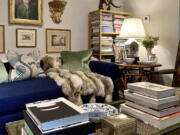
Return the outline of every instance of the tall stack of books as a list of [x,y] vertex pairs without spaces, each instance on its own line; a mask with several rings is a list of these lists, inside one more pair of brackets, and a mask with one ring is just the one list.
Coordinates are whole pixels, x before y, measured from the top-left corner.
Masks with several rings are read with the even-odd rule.
[[59,98],[57,99],[49,100],[38,102],[26,104],[26,109],[27,109],[24,113],[24,117],[25,121],[24,125],[25,125],[23,129],[22,128],[22,133],[30,135],[50,135],[48,134],[54,135],[60,133],[61,133],[62,130],[87,123],[89,122],[88,119],[89,121],[88,113],[82,109],[64,98]]
[[102,27],[102,32],[114,32],[113,25],[113,15],[110,13],[102,13],[102,24],[101,29]]
[[96,13],[92,15],[91,19],[92,31],[93,33],[100,32],[99,23],[100,25],[100,17],[98,13]]
[[105,46],[112,46],[113,42],[113,38],[111,37],[106,36],[102,36],[101,39],[101,44]]
[[147,82],[140,82],[136,83],[132,83],[128,84],[128,90],[125,90],[124,94],[127,101],[123,104],[121,106],[121,112],[123,112],[136,118],[142,120],[142,121],[151,125],[159,129],[162,129],[170,126],[180,122],[180,114],[179,97],[175,95],[175,90],[174,88],[156,84]]
[[114,22],[113,20],[114,26],[114,31],[119,33],[121,29],[123,22],[125,18],[126,17],[121,15],[115,14],[114,17]]

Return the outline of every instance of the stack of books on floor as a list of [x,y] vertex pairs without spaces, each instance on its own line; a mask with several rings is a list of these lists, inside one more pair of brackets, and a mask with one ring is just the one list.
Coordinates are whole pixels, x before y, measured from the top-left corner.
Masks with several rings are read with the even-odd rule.
[[102,24],[101,29],[102,27],[102,32],[114,32],[113,25],[113,15],[110,13],[102,13]]
[[121,15],[115,14],[114,17],[114,22],[113,20],[114,24],[114,31],[116,32],[120,32],[123,22],[125,18],[126,17]]
[[124,95],[125,95],[126,103],[122,104],[121,107],[121,112],[125,113],[143,121],[143,122],[151,125],[159,129],[163,129],[178,123],[180,123],[180,114],[179,97],[175,95],[175,90],[174,88],[156,84],[151,83],[147,82],[139,82],[137,83],[132,83],[128,84],[128,90],[125,90]]
[[79,107],[64,98],[57,98],[59,99],[48,100],[32,103],[26,104],[26,111],[24,111],[24,120],[25,118],[24,128],[22,128],[22,135],[53,135],[61,133],[68,134],[69,131],[65,129],[81,126],[89,123],[88,119],[89,121],[88,113]]

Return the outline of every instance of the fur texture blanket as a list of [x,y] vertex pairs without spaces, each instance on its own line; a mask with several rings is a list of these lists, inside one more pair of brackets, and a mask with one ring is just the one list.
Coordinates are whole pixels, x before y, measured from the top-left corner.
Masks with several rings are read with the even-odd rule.
[[81,98],[81,96],[91,95],[90,101],[88,102],[96,102],[96,98],[94,97],[98,96],[105,97],[105,101],[108,102],[112,101],[112,95],[114,87],[111,78],[105,76],[90,72],[91,73],[87,72],[77,71],[71,72],[68,70],[63,69],[59,68],[50,68],[45,71],[46,75],[53,79],[57,84],[58,86],[62,87],[62,92],[67,96],[70,101],[78,105],[84,104]]

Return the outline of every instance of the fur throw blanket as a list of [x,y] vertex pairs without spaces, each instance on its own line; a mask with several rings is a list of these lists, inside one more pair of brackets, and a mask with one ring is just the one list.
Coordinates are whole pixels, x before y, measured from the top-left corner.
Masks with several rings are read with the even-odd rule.
[[[74,71],[72,72],[68,70],[59,68],[56,66],[53,67],[52,65],[58,65],[58,64],[54,62],[57,62],[57,60],[53,59],[53,64],[49,64],[52,66],[48,66],[51,68],[47,68],[47,63],[44,65],[46,68],[45,72],[47,76],[48,76],[54,80],[57,84],[58,86],[62,87],[62,92],[67,96],[69,100],[77,105],[79,105],[83,104],[83,102],[81,98],[81,96],[91,95],[90,101],[88,102],[96,102],[96,98],[94,97],[98,96],[105,97],[105,101],[107,102],[111,102],[112,100],[112,95],[114,87],[113,83],[111,79],[111,78],[101,75],[91,72]],[[43,63],[45,62],[44,60]]]

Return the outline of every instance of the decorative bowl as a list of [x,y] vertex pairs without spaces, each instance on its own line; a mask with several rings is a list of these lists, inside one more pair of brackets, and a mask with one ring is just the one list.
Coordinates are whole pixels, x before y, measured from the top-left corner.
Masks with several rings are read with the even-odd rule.
[[154,61],[139,61],[137,62],[141,65],[151,65],[155,63]]
[[126,64],[133,64],[135,60],[135,58],[124,58],[124,62],[126,62]]

